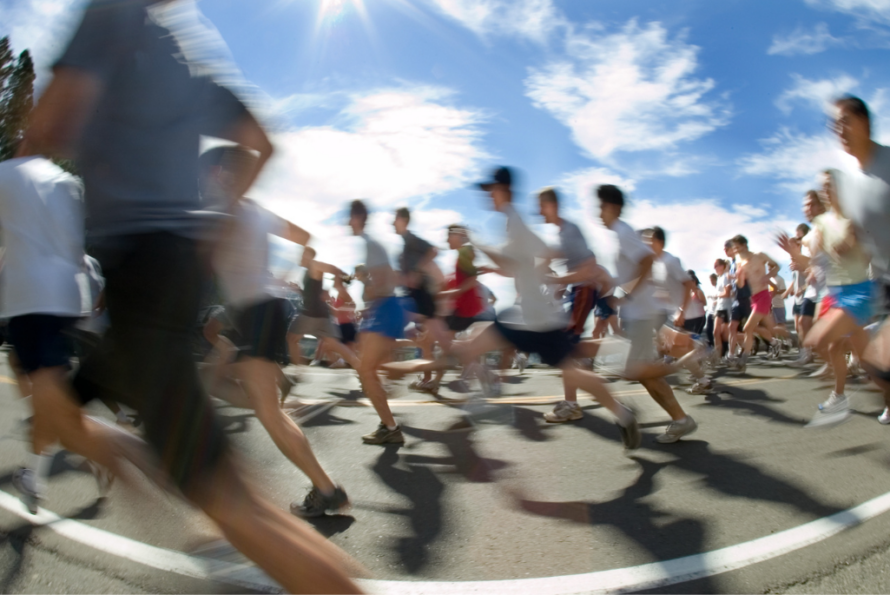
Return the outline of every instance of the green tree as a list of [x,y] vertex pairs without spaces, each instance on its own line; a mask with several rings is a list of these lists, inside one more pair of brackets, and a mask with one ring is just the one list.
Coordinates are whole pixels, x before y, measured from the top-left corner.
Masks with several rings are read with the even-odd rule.
[[30,53],[27,49],[20,53],[16,61],[13,57],[7,36],[0,41],[0,161],[14,157],[14,145],[22,136],[27,126],[29,116],[33,107],[34,99],[34,81],[36,77]]

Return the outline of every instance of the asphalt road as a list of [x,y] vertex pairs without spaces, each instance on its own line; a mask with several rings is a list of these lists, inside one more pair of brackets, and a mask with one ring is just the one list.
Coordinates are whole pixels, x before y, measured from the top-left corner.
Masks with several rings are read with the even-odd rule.
[[[557,577],[661,562],[745,543],[833,515],[890,491],[890,428],[876,423],[883,403],[875,387],[859,381],[848,388],[856,414],[832,430],[804,428],[831,387],[778,363],[758,362],[743,375],[717,372],[718,392],[704,397],[676,391],[682,404],[700,425],[698,432],[677,444],[663,446],[653,441],[668,419],[638,384],[611,381],[614,394],[637,409],[645,434],[642,448],[626,457],[609,414],[583,397],[584,419],[565,425],[546,424],[541,416],[561,397],[561,384],[555,371],[534,368],[521,376],[512,371],[503,385],[503,396],[484,411],[464,405],[461,395],[445,390],[440,400],[407,391],[407,380],[391,384],[392,407],[408,439],[402,448],[362,445],[360,437],[378,423],[352,372],[307,368],[287,405],[308,436],[323,465],[348,492],[354,505],[349,514],[313,521],[317,529],[364,564],[377,580],[453,582]],[[111,554],[29,521],[0,505],[0,592],[176,592],[243,591],[246,585],[189,578],[176,571],[162,571],[123,551]],[[657,589],[661,592],[890,592],[890,513],[803,548],[754,564]],[[235,556],[212,546],[219,537],[214,528],[192,508],[146,484],[137,489],[115,485],[107,502],[97,506],[95,484],[77,456],[61,453],[55,459],[45,508],[84,527],[199,557]],[[250,411],[219,403],[219,412],[265,494],[282,508],[303,497],[309,483],[276,448]],[[11,472],[26,460],[23,411],[4,356],[0,362],[0,405],[6,413],[0,420],[0,489],[12,495]],[[111,419],[100,404],[90,410]]]

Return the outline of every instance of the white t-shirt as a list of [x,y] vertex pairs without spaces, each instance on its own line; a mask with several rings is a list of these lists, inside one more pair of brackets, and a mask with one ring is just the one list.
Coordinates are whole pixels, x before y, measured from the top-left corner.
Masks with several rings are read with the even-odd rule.
[[655,296],[661,311],[670,314],[674,313],[682,306],[686,290],[683,284],[691,279],[683,268],[680,260],[675,256],[663,250],[661,256],[657,257],[652,266],[652,278],[655,288]]
[[825,272],[828,265],[828,259],[824,252],[818,252],[816,256],[812,256],[813,252],[809,247],[811,243],[815,241],[816,237],[812,229],[802,240],[801,253],[805,256],[810,258],[810,269],[815,279],[815,283],[809,283],[803,297],[812,301],[817,301],[824,294],[825,286]]
[[798,271],[794,271],[793,276],[794,305],[801,305],[805,299],[804,294],[798,295],[799,290],[806,285],[806,277],[805,273]]
[[[851,221],[838,215],[833,211],[829,211],[813,219],[813,227],[818,230],[822,239],[822,249],[827,259],[828,265],[825,269],[827,285],[834,286],[859,284],[869,279],[869,257],[858,242],[850,249],[842,255],[837,255],[834,249],[843,241],[853,226]],[[890,233],[890,229],[883,232]]]
[[233,214],[237,219],[229,237],[221,239],[214,257],[214,264],[223,292],[228,303],[237,308],[253,305],[274,297],[282,296],[282,286],[274,277],[269,268],[270,246],[268,235],[284,233],[283,224],[280,218],[250,200],[242,199],[235,208]]
[[[635,281],[640,261],[653,254],[652,250],[641,240],[639,236],[628,224],[621,220],[616,220],[610,228],[616,234],[618,242],[618,253],[616,259],[616,277],[618,285],[623,286]],[[621,302],[619,317],[626,320],[651,320],[657,317],[658,306],[654,294],[654,287],[650,276],[640,282],[634,289],[630,300]]]
[[[732,288],[732,282],[729,276],[729,273],[726,272],[718,277],[717,286],[717,294],[724,293],[727,287]],[[733,298],[730,290],[730,297],[725,297],[717,298],[717,311],[724,310],[728,312],[732,311]]]
[[82,296],[82,286],[86,285],[82,270],[84,253],[83,187],[77,179],[43,157],[25,157],[0,162],[0,228],[5,249],[5,261],[0,292],[0,310],[5,318],[29,314],[44,314],[79,317],[90,311],[82,306],[89,303],[89,297]]
[[711,315],[715,315],[717,310],[718,303],[717,294],[717,290],[716,286],[708,286],[704,291],[706,298],[706,310],[707,314]]

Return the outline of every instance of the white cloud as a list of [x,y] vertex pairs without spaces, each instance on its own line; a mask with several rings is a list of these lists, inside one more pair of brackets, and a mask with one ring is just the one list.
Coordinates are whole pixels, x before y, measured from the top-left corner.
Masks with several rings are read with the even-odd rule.
[[814,26],[812,30],[807,30],[799,26],[792,33],[785,35],[776,34],[767,53],[771,55],[782,55],[787,56],[816,54],[825,51],[828,47],[842,43],[842,40],[831,35],[827,24],[823,22]]
[[18,53],[26,49],[30,50],[39,76],[45,76],[48,68],[64,49],[77,23],[86,0],[29,0],[17,2],[0,2],[0,36],[9,36],[14,51]]
[[806,0],[807,4],[819,8],[829,9],[848,14],[869,21],[878,21],[886,23],[890,22],[890,0]]
[[794,84],[782,93],[776,101],[777,107],[787,114],[791,111],[794,103],[801,102],[825,113],[831,105],[831,101],[843,94],[849,92],[858,86],[859,82],[847,74],[841,75],[833,79],[809,80],[798,74],[792,74]]
[[566,41],[566,57],[552,62],[541,68],[532,68],[526,83],[526,92],[536,106],[546,110],[571,129],[575,142],[593,157],[603,159],[619,151],[663,150],[698,138],[729,122],[728,110],[717,101],[708,101],[704,96],[714,88],[714,80],[696,78],[698,48],[685,42],[682,37],[669,40],[666,29],[657,22],[642,27],[632,19],[620,32],[608,34],[595,27],[588,27],[584,33],[569,32]]
[[[308,127],[273,134],[276,153],[251,194],[269,208],[310,231],[320,259],[350,269],[364,258],[362,242],[350,237],[344,214],[350,200],[362,197],[375,211],[370,218],[370,230],[394,254],[400,249],[401,241],[392,231],[392,210],[399,205],[422,206],[433,196],[468,185],[477,177],[482,161],[488,157],[481,145],[479,126],[483,118],[479,112],[450,105],[450,91],[429,87],[382,89],[354,95],[337,120],[337,125]],[[413,222],[419,233],[444,246],[444,226],[460,220],[460,214],[450,209],[417,209]]]
[[498,35],[508,35],[522,37],[538,42],[544,42],[554,28],[563,22],[563,17],[553,4],[552,0],[426,0],[441,12],[481,36]]

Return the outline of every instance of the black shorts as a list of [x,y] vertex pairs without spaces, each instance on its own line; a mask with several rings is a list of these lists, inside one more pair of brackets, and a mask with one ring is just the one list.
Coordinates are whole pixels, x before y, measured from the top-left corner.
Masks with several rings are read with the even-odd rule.
[[730,320],[730,312],[725,309],[721,309],[716,312],[716,318],[721,320],[725,323],[728,324]]
[[607,319],[617,314],[616,312],[610,305],[608,297],[601,297],[597,299],[594,313],[596,318]]
[[815,317],[816,309],[816,301],[812,300],[808,298],[804,298],[800,308],[800,312],[801,316],[810,317]]
[[792,315],[795,316],[801,315],[802,310],[801,309],[801,304],[799,304],[795,303],[792,308]]
[[468,329],[471,325],[478,320],[474,317],[464,317],[453,315],[448,315],[445,320],[448,329],[453,332],[462,332]]
[[741,327],[751,315],[751,307],[750,303],[739,304],[733,306],[731,314],[731,320],[734,322],[739,322]]
[[701,334],[705,327],[706,321],[706,317],[702,316],[697,318],[689,319],[685,320],[683,326],[684,330],[696,334]]
[[347,323],[341,323],[338,325],[340,330],[340,336],[342,343],[348,345],[355,342],[357,337],[357,331],[356,327],[354,323],[349,322]]
[[436,313],[436,306],[434,296],[425,288],[409,288],[409,295],[416,307],[416,313],[427,318],[433,318]]
[[274,362],[287,363],[287,343],[286,336],[289,326],[287,315],[286,300],[275,298],[241,309],[236,316],[236,326],[238,330],[239,340],[237,344],[240,357],[246,356],[265,359]]
[[521,330],[509,327],[495,319],[494,326],[505,340],[515,347],[517,351],[524,353],[537,353],[540,357],[542,362],[548,366],[557,367],[574,351],[574,345],[565,329],[558,329],[550,331],[538,332],[527,330]]
[[78,318],[41,314],[29,314],[11,318],[8,325],[9,337],[24,373],[31,373],[44,368],[62,367],[66,368],[70,367],[70,358],[73,352],[73,344],[66,332],[77,322]]

